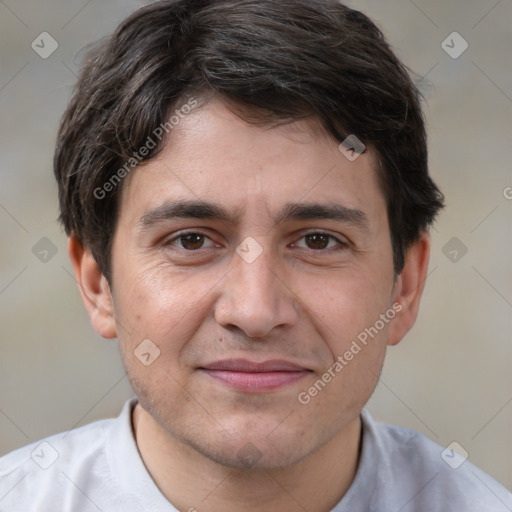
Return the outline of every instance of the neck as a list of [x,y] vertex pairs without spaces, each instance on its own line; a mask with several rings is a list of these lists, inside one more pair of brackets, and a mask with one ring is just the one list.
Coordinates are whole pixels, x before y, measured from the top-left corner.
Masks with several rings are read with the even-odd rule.
[[290,467],[279,469],[246,469],[242,470],[221,465],[204,456],[191,447],[180,442],[165,431],[138,403],[133,412],[132,422],[137,445],[145,465],[162,494],[179,510],[203,512],[235,512],[241,510],[250,510],[254,512],[266,512],[273,509],[282,512],[295,512],[299,510],[315,510],[321,512],[328,512],[341,500],[353,481],[358,465],[361,436],[361,424],[359,416],[326,444],[309,456]]

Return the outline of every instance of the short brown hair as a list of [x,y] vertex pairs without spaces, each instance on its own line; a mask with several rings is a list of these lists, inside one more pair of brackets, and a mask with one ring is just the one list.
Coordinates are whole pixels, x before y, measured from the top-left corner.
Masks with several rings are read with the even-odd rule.
[[[428,228],[443,205],[443,196],[428,174],[426,137],[419,92],[404,66],[391,50],[382,33],[367,16],[334,0],[162,0],[140,8],[122,23],[113,34],[89,52],[59,130],[53,168],[59,185],[60,219],[68,235],[73,234],[91,250],[102,272],[109,279],[111,245],[116,224],[121,185],[108,187],[104,197],[98,198],[98,190],[113,179],[159,126],[165,124],[171,110],[193,94],[203,97],[216,95],[241,106],[249,122],[282,123],[313,117],[320,120],[328,133],[339,143],[352,134],[376,151],[380,164],[379,178],[387,203],[395,274],[403,270],[406,249]],[[164,143],[160,141],[140,161],[146,161],[155,156]]]

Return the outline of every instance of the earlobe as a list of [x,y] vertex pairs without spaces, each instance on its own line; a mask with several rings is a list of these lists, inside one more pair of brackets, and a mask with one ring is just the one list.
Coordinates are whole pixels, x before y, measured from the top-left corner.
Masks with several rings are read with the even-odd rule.
[[75,275],[84,304],[88,312],[92,325],[99,335],[105,338],[113,338],[117,337],[114,315],[113,301],[110,287],[105,277],[100,270],[98,265],[90,250],[83,245],[75,236],[71,235],[68,242],[68,251],[74,270]]
[[430,237],[428,233],[422,233],[418,240],[411,245],[406,254],[405,265],[403,270],[395,283],[393,297],[393,304],[400,304],[401,308],[399,312],[390,325],[388,345],[394,345],[398,344],[412,327],[416,320],[419,308],[421,298],[424,288],[427,275],[430,252]]

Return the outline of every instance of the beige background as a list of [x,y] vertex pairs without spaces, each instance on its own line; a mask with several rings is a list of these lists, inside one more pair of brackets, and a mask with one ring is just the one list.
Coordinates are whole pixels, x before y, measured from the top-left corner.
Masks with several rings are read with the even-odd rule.
[[[369,14],[385,32],[400,56],[422,79],[430,137],[430,162],[432,175],[446,195],[448,205],[432,233],[433,243],[429,277],[418,324],[402,343],[389,351],[382,379],[368,407],[379,419],[419,430],[444,447],[455,440],[469,452],[469,459],[507,486],[512,488],[512,374],[511,370],[512,284],[512,203],[503,192],[512,186],[512,77],[510,56],[512,51],[512,2],[508,0],[395,0],[354,0],[349,4]],[[7,0],[0,2],[0,92],[1,126],[0,167],[0,298],[1,324],[0,379],[0,454],[53,433],[119,413],[123,401],[132,395],[121,365],[115,341],[104,341],[93,332],[78,294],[66,252],[66,240],[57,224],[57,194],[52,172],[52,152],[57,124],[69,97],[76,70],[74,55],[81,47],[110,32],[141,1]],[[31,49],[31,42],[43,31],[49,32],[60,46],[49,58],[43,59]],[[454,60],[440,47],[443,40],[455,30],[470,44],[461,56]],[[43,264],[31,251],[40,238],[48,237],[58,249],[56,255]],[[454,263],[442,251],[454,236],[467,247],[467,254]]]

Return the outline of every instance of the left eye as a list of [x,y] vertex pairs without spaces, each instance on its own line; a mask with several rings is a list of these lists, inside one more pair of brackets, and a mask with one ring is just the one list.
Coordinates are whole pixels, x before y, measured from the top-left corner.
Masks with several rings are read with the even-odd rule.
[[[192,251],[204,248],[204,244],[205,240],[210,240],[206,235],[199,233],[191,232],[193,233],[187,233],[179,236],[170,241],[170,244],[177,245],[181,248],[187,250]],[[177,244],[181,241],[181,245]]]
[[[311,233],[302,237],[306,242],[306,248],[314,250],[322,250],[331,248],[335,246],[343,246],[347,244],[345,244],[332,235],[324,233]],[[329,245],[330,240],[331,241],[335,242],[331,245]],[[292,245],[298,245],[297,243]]]

